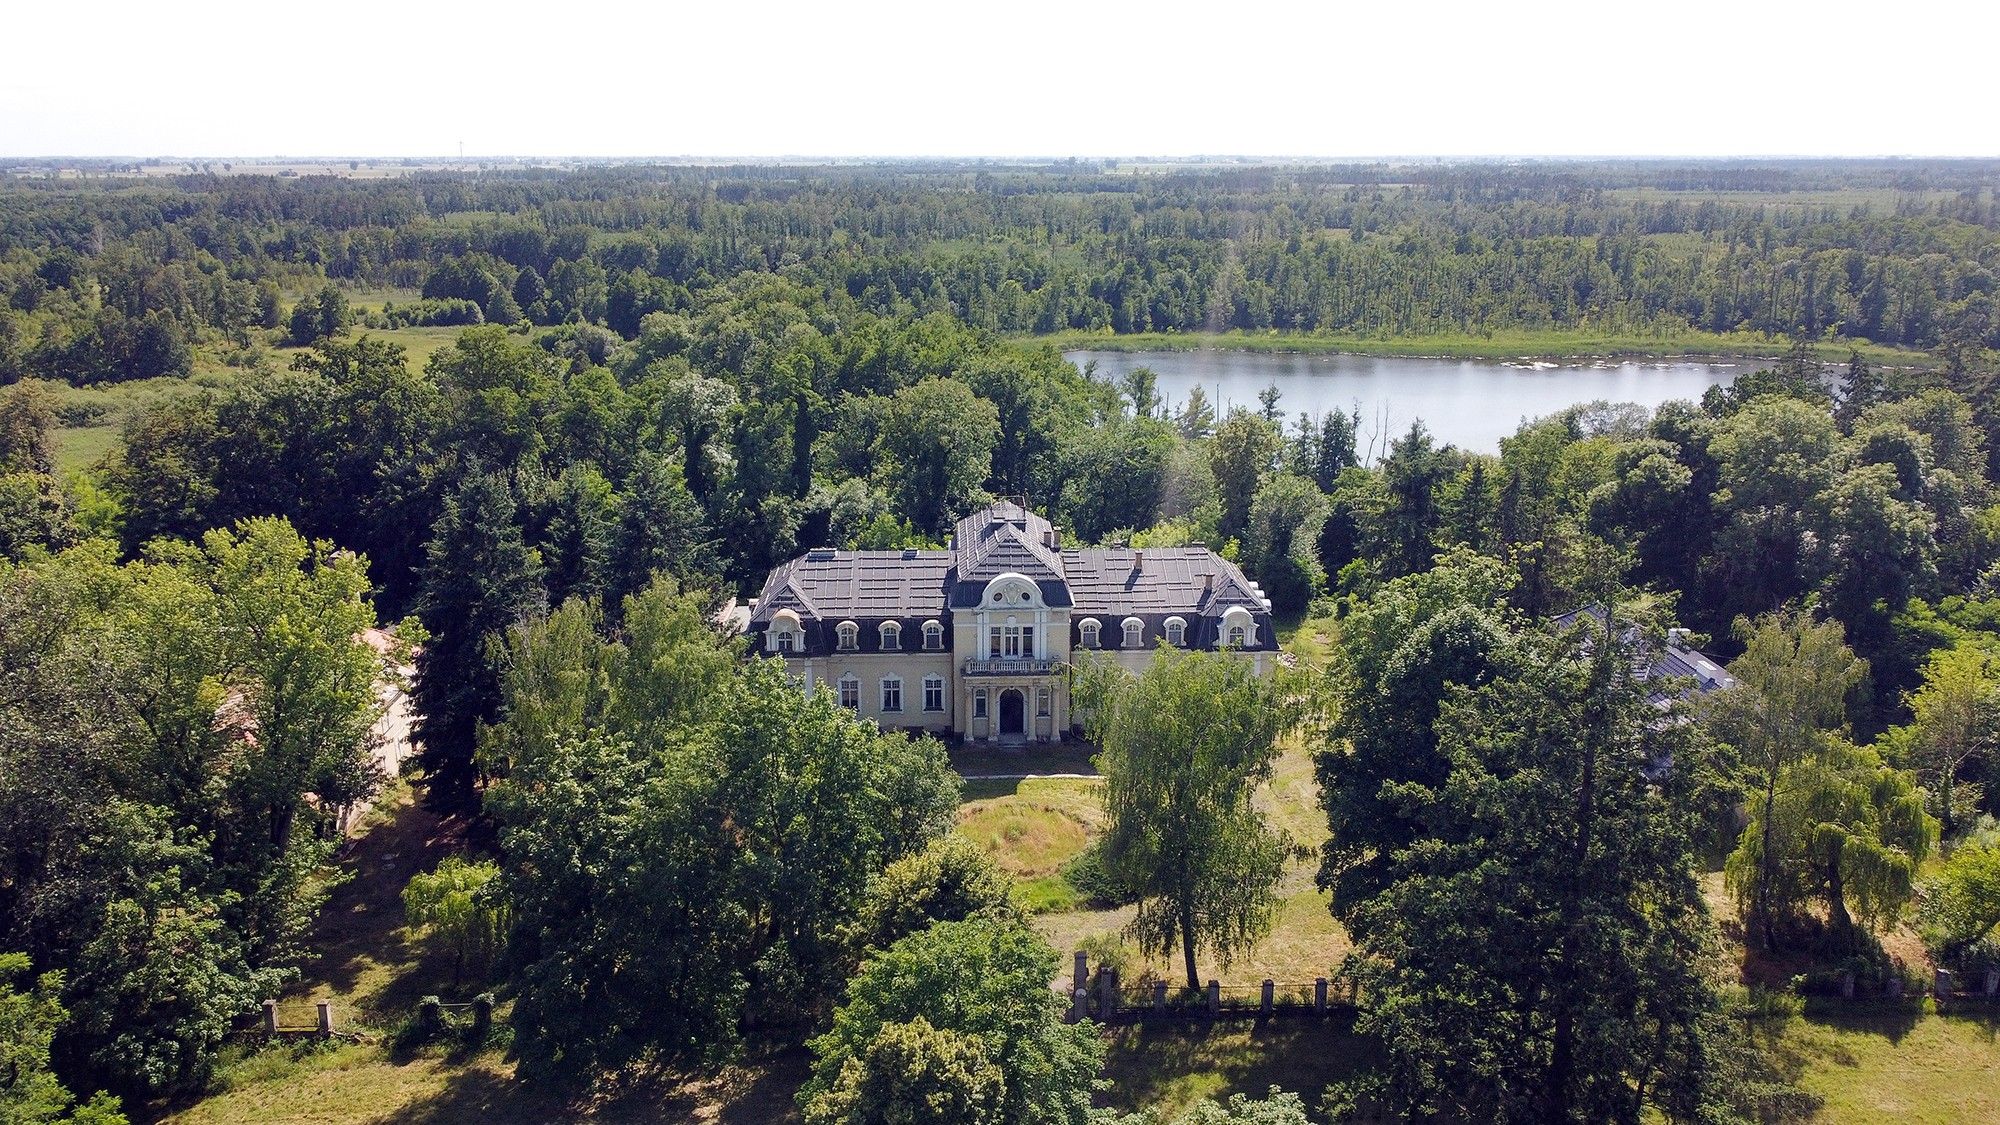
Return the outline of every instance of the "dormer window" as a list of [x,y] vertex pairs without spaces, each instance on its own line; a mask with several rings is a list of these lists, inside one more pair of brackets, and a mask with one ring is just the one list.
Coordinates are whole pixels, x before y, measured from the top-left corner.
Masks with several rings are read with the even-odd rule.
[[925,651],[943,651],[943,628],[940,622],[934,621],[928,621],[923,625],[924,647]]
[[1123,638],[1122,647],[1126,649],[1138,649],[1143,647],[1145,627],[1142,621],[1135,617],[1128,617],[1122,623]]
[[859,628],[853,621],[841,622],[837,627],[837,647],[839,651],[850,652],[858,650],[858,642]]
[[1229,608],[1224,614],[1217,641],[1218,647],[1237,649],[1249,648],[1257,643],[1256,626],[1249,611],[1240,606]]
[[788,608],[779,610],[773,617],[766,634],[766,650],[783,655],[803,651],[803,627],[796,613]]
[[1085,618],[1079,625],[1080,646],[1087,649],[1096,649],[1100,647],[1100,623],[1094,619]]
[[1175,647],[1184,647],[1186,623],[1183,619],[1177,616],[1168,618],[1164,624],[1166,644]]
[[900,638],[901,626],[894,622],[884,622],[880,628],[880,648],[885,651],[896,651],[901,649]]

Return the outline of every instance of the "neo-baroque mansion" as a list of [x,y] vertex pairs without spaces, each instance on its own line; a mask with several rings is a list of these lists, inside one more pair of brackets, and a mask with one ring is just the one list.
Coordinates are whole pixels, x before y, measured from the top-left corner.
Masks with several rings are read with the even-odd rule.
[[1086,651],[1139,670],[1160,646],[1235,652],[1266,673],[1279,655],[1268,598],[1236,565],[1202,545],[1156,549],[1065,547],[1058,529],[1017,501],[1000,499],[959,521],[945,550],[854,551],[816,548],[774,570],[749,610],[748,630],[755,649],[782,658],[809,691],[824,683],[845,705],[889,728],[906,728],[999,743],[1062,740],[1077,727],[1070,696],[1073,659]]

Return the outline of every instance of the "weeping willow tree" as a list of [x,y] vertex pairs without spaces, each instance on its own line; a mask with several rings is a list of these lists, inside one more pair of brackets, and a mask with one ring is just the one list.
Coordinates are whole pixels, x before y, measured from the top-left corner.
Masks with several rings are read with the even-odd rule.
[[1140,897],[1130,931],[1149,953],[1182,956],[1189,989],[1200,988],[1196,952],[1206,947],[1225,962],[1260,939],[1267,930],[1289,843],[1251,802],[1255,789],[1272,775],[1278,735],[1287,727],[1292,708],[1281,689],[1261,678],[1238,656],[1161,648],[1136,677],[1102,660],[1085,665],[1076,690],[1090,736],[1102,747],[1096,761],[1105,779],[1104,801],[1108,824],[1102,847],[1107,872]]
[[1750,908],[1761,888],[1765,907],[1777,916],[1799,917],[1812,904],[1822,905],[1835,935],[1850,937],[1856,932],[1856,919],[1873,930],[1894,919],[1913,898],[1917,870],[1938,837],[1937,822],[1924,811],[1922,793],[1909,773],[1888,767],[1875,750],[1829,739],[1820,753],[1787,766],[1779,775],[1772,803],[1753,807],[1751,821],[1724,867],[1729,886],[1740,904]]

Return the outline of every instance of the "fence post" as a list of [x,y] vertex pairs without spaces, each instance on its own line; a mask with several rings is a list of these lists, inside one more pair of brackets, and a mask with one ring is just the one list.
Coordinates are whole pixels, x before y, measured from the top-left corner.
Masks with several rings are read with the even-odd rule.
[[274,999],[268,999],[263,1002],[264,1027],[267,1034],[275,1035],[278,1031],[279,1026],[278,1009],[278,1002]]
[[475,1038],[483,1039],[490,1030],[491,1026],[494,1001],[490,993],[481,993],[472,1000],[473,1020],[472,1032]]
[[1168,987],[1163,979],[1154,982],[1152,1009],[1156,1015],[1164,1016],[1166,1011]]
[[1329,983],[1326,978],[1320,977],[1315,980],[1315,993],[1314,1010],[1317,1015],[1325,1015],[1328,1007],[1328,989]]
[[1078,987],[1073,991],[1072,1002],[1068,1022],[1073,1023],[1079,1022],[1086,1017],[1089,998],[1088,991],[1084,988]]
[[1207,983],[1207,1005],[1208,1013],[1211,1018],[1218,1016],[1220,1011],[1220,986],[1218,981],[1213,979]]
[[323,999],[316,1002],[319,1034],[323,1036],[331,1036],[334,1030],[332,1003],[330,999]]
[[1272,1015],[1274,1010],[1274,998],[1275,982],[1270,978],[1265,978],[1262,983],[1260,1006],[1260,1012],[1262,1016],[1268,1017]]
[[1118,1003],[1118,989],[1119,975],[1116,969],[1108,965],[1101,968],[1099,977],[1100,997],[1100,1015],[1107,1022],[1116,1014]]
[[1984,994],[1988,997],[1993,997],[2000,993],[2000,968],[1990,967],[1985,970],[1984,983]]
[[1086,952],[1078,950],[1074,955],[1074,962],[1072,990],[1086,988],[1088,981],[1088,962]]
[[1952,972],[1947,969],[1936,969],[1934,975],[1934,993],[1937,999],[1941,1001],[1951,999],[1954,981]]
[[1842,974],[1840,987],[1842,999],[1854,999],[1856,986],[1855,974],[1850,970]]

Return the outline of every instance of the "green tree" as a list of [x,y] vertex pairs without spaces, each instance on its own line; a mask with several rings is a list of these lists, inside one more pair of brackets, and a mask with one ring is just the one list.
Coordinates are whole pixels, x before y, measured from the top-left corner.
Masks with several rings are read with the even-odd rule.
[[892,862],[870,886],[855,927],[857,947],[864,949],[881,949],[937,921],[956,921],[989,911],[1005,911],[1009,905],[1010,883],[983,850],[963,835],[952,833],[935,838],[923,851]]
[[1500,561],[1459,548],[1440,557],[1436,568],[1390,581],[1369,602],[1356,606],[1344,622],[1328,685],[1330,721],[1325,744],[1316,757],[1316,772],[1332,835],[1325,846],[1319,879],[1332,893],[1332,909],[1339,918],[1382,890],[1396,850],[1414,846],[1426,833],[1422,807],[1402,799],[1408,786],[1443,787],[1450,765],[1439,749],[1437,720],[1450,693],[1487,682],[1504,664],[1512,639],[1514,619],[1504,600],[1515,576]]
[[497,719],[501,703],[498,672],[488,646],[511,626],[541,610],[540,558],[526,545],[517,522],[517,506],[503,478],[476,469],[467,473],[454,495],[448,499],[428,548],[417,610],[429,638],[417,655],[414,700],[418,717],[416,731],[429,799],[440,808],[471,810],[477,806],[475,740],[479,725]]
[[[1368,1000],[1356,1025],[1378,1048],[1383,1062],[1346,1094],[1408,1116],[1527,1122],[1639,1121],[1652,1111],[1684,1110],[1708,1083],[1708,1038],[1723,1033],[1708,960],[1714,935],[1691,866],[1691,820],[1683,794],[1704,756],[1688,724],[1661,721],[1617,636],[1599,632],[1586,638],[1528,634],[1496,679],[1452,694],[1435,724],[1447,772],[1438,782],[1401,785],[1396,799],[1420,813],[1425,828],[1416,836],[1345,837],[1344,846],[1386,851],[1382,889],[1346,907],[1357,952],[1350,964]],[[1663,775],[1647,768],[1665,760],[1675,767]]]
[[1274,610],[1289,613],[1301,611],[1326,582],[1315,552],[1329,505],[1326,497],[1308,478],[1281,471],[1270,476],[1256,494],[1241,541],[1243,561],[1271,598]]
[[1911,725],[1893,732],[1886,740],[1899,763],[1914,768],[1933,796],[1944,837],[1951,840],[1960,826],[1958,816],[1961,777],[1990,754],[2000,736],[2000,677],[1996,677],[1992,654],[1972,644],[1964,642],[1933,654],[1925,665],[1922,685],[1905,699],[1913,717]]
[[823,1093],[801,1106],[806,1122],[815,1125],[1000,1125],[1006,1081],[1000,1066],[989,1057],[983,1039],[933,1027],[921,1014],[908,1022],[884,1023],[852,1056],[843,1060],[837,1076]]
[[490,862],[468,862],[454,855],[443,859],[432,872],[413,875],[401,894],[407,925],[425,931],[426,941],[452,954],[454,984],[458,984],[467,968],[481,975],[493,964],[504,945],[508,919],[505,903],[497,893],[498,866]]
[[1789,764],[1780,773],[1773,801],[1754,809],[1737,848],[1724,866],[1729,886],[1746,909],[1760,909],[1765,914],[1796,914],[1803,902],[1815,899],[1824,905],[1835,937],[1851,942],[1855,936],[1854,914],[1873,929],[1893,921],[1913,897],[1916,872],[1937,837],[1936,823],[1923,810],[1922,797],[1909,774],[1886,767],[1874,750],[1832,740],[1811,757]]
[[[1056,968],[1054,953],[1040,936],[1018,919],[977,918],[937,924],[909,936],[869,960],[849,983],[846,1001],[834,1015],[830,1030],[813,1041],[814,1075],[798,1096],[810,1122],[970,1120],[1005,1125],[1085,1125],[1103,1049],[1092,1025],[1063,1023],[1064,1002],[1047,987]],[[926,1117],[933,1105],[954,1102],[973,1107],[974,1117]],[[986,1103],[990,1091],[999,1094],[997,1107]],[[896,1066],[921,1065],[898,1076]],[[933,1034],[914,1026],[921,1019]]]
[[1078,685],[1078,703],[1091,739],[1101,748],[1095,760],[1105,779],[1104,866],[1139,899],[1131,930],[1148,951],[1182,954],[1189,989],[1198,989],[1197,950],[1209,949],[1226,962],[1255,943],[1267,929],[1288,844],[1251,800],[1256,787],[1269,778],[1276,756],[1276,738],[1287,727],[1290,707],[1284,695],[1241,660],[1227,655],[1161,648],[1136,678],[1103,661],[1087,667]]
[[1954,964],[1990,938],[2000,922],[2000,847],[1983,843],[1958,847],[1935,873],[1924,881],[1919,899],[1918,927],[1930,952],[1939,961]]
[[1783,824],[1779,806],[1789,771],[1826,753],[1846,727],[1846,696],[1867,676],[1867,666],[1846,647],[1840,625],[1803,616],[1773,616],[1738,625],[1746,649],[1728,668],[1738,683],[1710,699],[1708,720],[1717,737],[1729,745],[1739,758],[1741,783],[1751,801],[1756,840],[1746,835],[1739,845],[1732,877],[1748,924],[1755,927],[1769,952],[1778,950],[1777,923],[1796,897],[1786,889],[1778,836]]
[[1430,568],[1437,546],[1437,535],[1443,516],[1441,488],[1457,473],[1456,453],[1450,447],[1438,448],[1420,420],[1402,437],[1392,442],[1388,456],[1382,462],[1381,473],[1386,496],[1382,533],[1389,555],[1380,562],[1386,577],[1417,573]]
[[996,408],[960,382],[932,377],[897,391],[883,413],[880,440],[886,483],[902,511],[919,530],[931,534],[943,533],[955,517],[975,504],[991,469],[991,458],[1000,435]]
[[81,1106],[50,1069],[50,1047],[57,1030],[68,1016],[60,1001],[62,974],[45,972],[24,991],[16,986],[16,979],[26,975],[30,966],[25,954],[0,953],[0,1070],[8,1076],[0,1085],[0,1120],[12,1125],[46,1125],[64,1121],[80,1125],[123,1125],[126,1121],[117,1099],[99,1092]]
[[1281,433],[1271,422],[1238,407],[1223,419],[1209,445],[1209,459],[1221,508],[1219,532],[1225,541],[1240,537],[1248,523],[1251,505],[1266,476],[1275,468],[1282,445]]
[[957,793],[940,746],[862,723],[826,693],[803,694],[774,660],[739,666],[736,646],[715,635],[701,601],[663,580],[626,603],[618,639],[597,634],[589,607],[573,601],[544,624],[518,628],[507,645],[504,719],[487,733],[487,760],[506,774],[487,802],[502,824],[505,888],[515,921],[509,946],[519,998],[513,1019],[529,1073],[586,1082],[602,1073],[720,1057],[744,1037],[793,1043],[824,1011],[853,958],[852,940],[873,880],[892,862],[919,851],[949,824]]
[[57,423],[56,396],[48,385],[37,379],[15,384],[0,393],[0,474],[52,474],[55,470],[53,438]]

